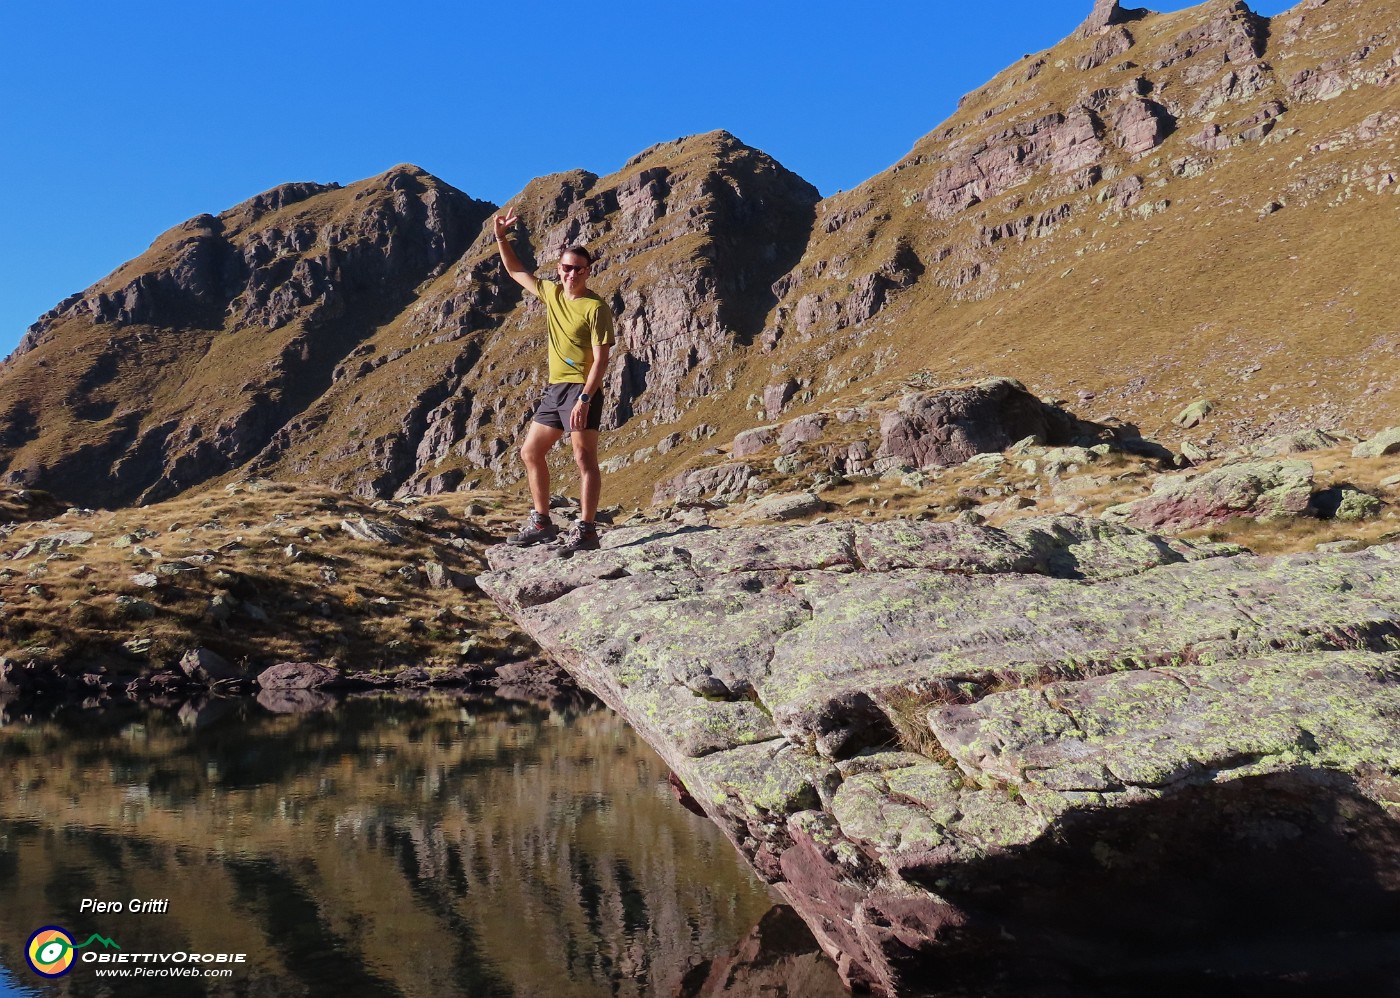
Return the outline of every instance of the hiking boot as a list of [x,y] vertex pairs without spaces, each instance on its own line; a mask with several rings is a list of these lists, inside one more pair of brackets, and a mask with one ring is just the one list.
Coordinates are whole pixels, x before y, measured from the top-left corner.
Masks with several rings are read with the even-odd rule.
[[598,550],[600,546],[599,535],[595,523],[580,520],[573,523],[554,546],[560,557],[569,557],[577,551],[590,550]]
[[519,532],[507,538],[507,543],[514,546],[525,546],[537,544],[550,540],[558,535],[559,531],[557,526],[546,516],[536,511],[532,511],[526,523]]

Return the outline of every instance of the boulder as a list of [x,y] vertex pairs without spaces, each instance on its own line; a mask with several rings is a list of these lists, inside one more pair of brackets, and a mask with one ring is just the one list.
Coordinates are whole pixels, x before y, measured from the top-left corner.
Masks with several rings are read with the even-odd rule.
[[326,666],[307,662],[280,663],[263,670],[257,677],[257,684],[264,690],[312,690],[337,684],[341,678],[337,671]]
[[1181,456],[1184,462],[1194,465],[1202,464],[1212,460],[1214,455],[1209,451],[1191,441],[1183,441],[1181,448]]
[[653,502],[658,505],[673,501],[697,501],[709,496],[724,501],[742,496],[756,476],[753,468],[746,463],[734,462],[711,467],[685,471],[666,481],[658,482],[653,491]]
[[775,442],[781,427],[775,424],[750,429],[741,432],[735,436],[730,453],[735,460],[749,457]]
[[1370,519],[1379,516],[1383,508],[1383,503],[1376,497],[1349,485],[1342,485],[1315,493],[1312,500],[1313,507],[1321,518],[1339,520],[1349,522]]
[[1400,452],[1400,427],[1392,427],[1382,431],[1371,438],[1355,446],[1352,453],[1354,457],[1365,458],[1383,456]]
[[370,543],[388,545],[396,545],[404,543],[405,533],[403,529],[386,523],[369,520],[362,516],[342,520],[340,525],[342,530],[354,539]]
[[473,581],[470,576],[455,571],[440,562],[430,561],[423,564],[423,573],[429,585],[436,589],[453,588],[466,590],[473,587]]
[[1207,399],[1199,399],[1189,405],[1177,414],[1172,421],[1175,425],[1184,429],[1189,429],[1201,424],[1214,410],[1214,403]]
[[135,597],[120,595],[115,598],[115,604],[118,615],[142,619],[151,619],[157,615],[157,608],[148,601]]
[[790,445],[811,442],[820,438],[829,419],[828,415],[821,413],[814,413],[795,418],[782,426],[779,435],[779,442],[785,445]]
[[891,465],[902,464],[917,469],[952,466],[963,462],[977,454],[1003,451],[1017,441],[1033,435],[1052,445],[1069,443],[1073,419],[1061,409],[1043,403],[1018,382],[1006,377],[986,380],[970,387],[910,393],[902,397],[897,411],[884,415],[880,425],[881,442],[875,458]]
[[795,380],[789,379],[787,381],[777,384],[766,386],[763,391],[763,406],[767,418],[772,419],[777,417],[796,394],[800,387]]
[[44,536],[22,549],[24,553],[18,553],[12,557],[18,558],[25,557],[33,553],[53,553],[66,546],[77,546],[86,545],[93,539],[94,535],[91,531],[79,530],[68,530]]
[[208,684],[225,681],[235,681],[245,679],[246,675],[243,670],[211,650],[200,647],[186,652],[179,661],[179,668],[192,680]]
[[826,508],[826,502],[816,495],[811,493],[773,495],[765,498],[754,505],[751,511],[753,516],[770,520],[782,520],[795,519],[815,514]]
[[1257,457],[1280,457],[1303,452],[1328,449],[1339,445],[1343,442],[1343,438],[1321,429],[1312,429],[1271,437],[1250,448],[1248,452]]
[[1198,527],[1236,517],[1263,519],[1307,515],[1310,510],[1313,480],[1313,466],[1305,461],[1249,462],[1232,465],[1194,476],[1166,476],[1154,482],[1152,495],[1136,501],[1112,507],[1107,512],[1141,528],[1180,530]]

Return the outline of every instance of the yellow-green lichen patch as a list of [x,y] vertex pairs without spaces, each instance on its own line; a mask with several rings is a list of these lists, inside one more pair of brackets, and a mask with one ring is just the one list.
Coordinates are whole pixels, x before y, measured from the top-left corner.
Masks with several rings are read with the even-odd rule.
[[1400,655],[1378,656],[1360,652],[1332,652],[1127,674],[994,695],[975,704],[949,707],[931,719],[939,738],[964,768],[1061,791],[1112,791],[1130,787],[1159,788],[1302,768],[1324,768],[1354,771],[1361,767],[1391,768],[1400,757],[1400,733],[1393,721],[1400,713]]
[[746,812],[753,817],[785,816],[797,811],[822,808],[824,801],[840,782],[840,774],[829,763],[797,751],[781,742],[765,742],[715,753],[696,760],[693,770],[701,782],[718,793],[737,800]]
[[1030,843],[1043,834],[1055,819],[1073,804],[1063,796],[1040,799],[1040,806],[1033,806],[1002,785],[981,789],[941,766],[925,764],[877,773],[867,773],[849,777],[836,792],[830,809],[846,837],[872,845],[881,853],[883,862],[892,869],[900,869],[912,857],[943,849],[944,861],[969,859],[1000,847]]
[[686,537],[690,563],[697,572],[710,575],[750,572],[808,570],[853,571],[857,566],[850,525],[836,523],[795,528],[783,526],[738,528]]
[[943,775],[945,791],[941,798],[931,787],[922,799],[914,800],[892,793],[884,774],[862,774],[846,780],[837,790],[832,801],[831,812],[847,837],[871,845],[883,853],[898,850],[930,850],[947,842],[947,825],[957,819],[956,793],[949,773],[940,767],[931,767]]

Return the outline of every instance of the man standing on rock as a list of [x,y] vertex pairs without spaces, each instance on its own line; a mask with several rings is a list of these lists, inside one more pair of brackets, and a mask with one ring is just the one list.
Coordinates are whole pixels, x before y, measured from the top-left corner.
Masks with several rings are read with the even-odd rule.
[[557,266],[559,281],[539,280],[522,266],[507,236],[518,217],[510,211],[493,219],[495,236],[502,263],[512,279],[546,304],[548,332],[548,385],[537,405],[520,453],[527,473],[533,508],[526,525],[507,542],[524,546],[551,540],[559,533],[549,514],[550,482],[546,453],[566,432],[570,434],[575,461],[581,477],[581,512],[579,520],[556,543],[562,555],[600,547],[595,520],[602,480],[597,457],[602,408],[599,393],[610,350],[615,339],[611,309],[587,284],[593,257],[583,246],[565,248]]

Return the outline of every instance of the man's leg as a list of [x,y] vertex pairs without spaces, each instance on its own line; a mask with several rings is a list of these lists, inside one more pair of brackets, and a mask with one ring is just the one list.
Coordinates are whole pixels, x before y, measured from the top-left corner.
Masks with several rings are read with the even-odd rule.
[[[549,450],[563,435],[563,430],[532,421],[529,425],[526,438],[520,450],[520,456],[525,467],[534,510],[546,518],[549,514],[550,486],[549,471],[546,458]],[[596,436],[595,432],[595,468],[596,464]]]
[[598,505],[601,487],[601,474],[598,461],[599,430],[582,430],[571,432],[571,439],[575,461],[580,474],[581,484],[581,520],[594,523]]

